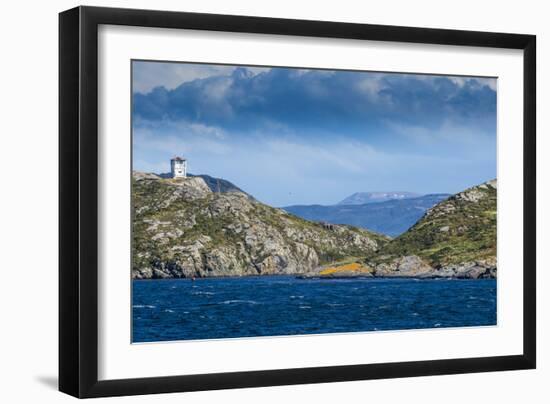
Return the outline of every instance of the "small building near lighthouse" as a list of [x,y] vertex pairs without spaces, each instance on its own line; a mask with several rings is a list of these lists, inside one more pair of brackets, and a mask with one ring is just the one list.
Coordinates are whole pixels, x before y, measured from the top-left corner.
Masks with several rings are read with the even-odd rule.
[[171,159],[171,172],[172,178],[185,178],[187,174],[187,160],[184,158],[177,156]]

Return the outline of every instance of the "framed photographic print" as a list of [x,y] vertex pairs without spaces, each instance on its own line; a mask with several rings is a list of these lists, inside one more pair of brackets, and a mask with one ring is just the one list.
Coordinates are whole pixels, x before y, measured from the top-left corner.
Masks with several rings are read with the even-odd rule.
[[60,13],[60,390],[78,398],[523,369],[535,368],[535,121],[535,36],[525,35],[173,12],[80,7]]

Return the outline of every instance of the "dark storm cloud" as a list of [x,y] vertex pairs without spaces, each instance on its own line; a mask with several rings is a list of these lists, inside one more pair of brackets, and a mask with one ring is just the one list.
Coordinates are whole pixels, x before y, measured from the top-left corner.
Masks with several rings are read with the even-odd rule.
[[496,93],[490,79],[461,78],[438,76],[372,73],[275,68],[259,74],[253,74],[245,68],[238,68],[228,75],[218,75],[186,82],[171,90],[159,86],[147,94],[134,93],[134,116],[137,120],[159,121],[163,120],[192,122],[221,127],[231,131],[261,130],[267,126],[277,125],[313,133],[320,131],[378,129],[384,128],[388,123],[406,126],[418,126],[433,129],[449,122],[459,122],[463,126],[476,126],[476,130],[493,131],[496,123]]

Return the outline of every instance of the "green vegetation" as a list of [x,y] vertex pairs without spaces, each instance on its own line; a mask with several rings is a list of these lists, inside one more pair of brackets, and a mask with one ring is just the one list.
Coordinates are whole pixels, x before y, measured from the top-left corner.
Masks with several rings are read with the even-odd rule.
[[496,257],[496,211],[497,195],[496,182],[489,182],[457,194],[440,203],[426,213],[412,228],[383,247],[376,256],[372,255],[368,258],[375,262],[387,262],[396,257],[411,255],[416,255],[424,259],[433,266],[455,264]]

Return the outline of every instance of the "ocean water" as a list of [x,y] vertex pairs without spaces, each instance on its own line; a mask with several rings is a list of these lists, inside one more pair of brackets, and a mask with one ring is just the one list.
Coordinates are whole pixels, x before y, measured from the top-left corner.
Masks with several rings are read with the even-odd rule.
[[133,280],[132,318],[133,342],[143,342],[309,334],[415,329],[445,327],[484,326],[496,325],[496,280],[342,279],[307,280],[280,276],[264,276],[266,277],[186,279],[156,280]]

